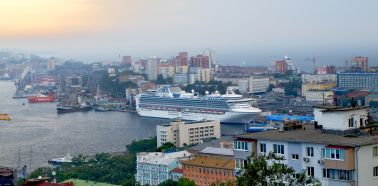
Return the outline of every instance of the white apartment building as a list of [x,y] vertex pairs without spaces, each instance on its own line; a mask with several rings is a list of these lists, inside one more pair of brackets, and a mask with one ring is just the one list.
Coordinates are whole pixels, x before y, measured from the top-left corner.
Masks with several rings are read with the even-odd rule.
[[188,160],[192,154],[185,150],[185,151],[174,152],[172,153],[152,152],[146,153],[148,152],[137,153],[136,168],[137,172],[135,176],[136,177],[136,181],[142,185],[148,185],[155,186],[171,178],[171,171],[176,168],[181,166],[179,165],[180,160]]
[[147,63],[145,72],[147,75],[148,80],[157,80],[158,72],[158,58],[154,57],[150,57],[147,61]]
[[269,78],[261,78],[253,76],[252,75],[249,79],[249,93],[255,94],[256,93],[265,93],[268,87],[269,87],[269,82],[270,84]]
[[256,133],[252,133],[236,136],[234,140],[234,153],[236,172],[242,174],[243,167],[248,156],[255,154],[266,154],[271,152],[284,157],[283,163],[293,168],[299,173],[304,170],[308,176],[312,176],[318,179],[322,185],[334,186],[378,185],[378,150],[377,131],[370,131],[371,125],[367,125],[367,107],[346,107],[324,106],[317,106],[314,110],[316,124],[312,125],[303,125],[302,128],[281,131],[277,130]]
[[159,74],[162,74],[163,78],[165,79],[169,77],[173,77],[175,73],[175,68],[173,66],[169,66],[167,67],[159,67]]
[[209,138],[215,137],[216,138],[220,138],[221,134],[220,127],[220,121],[206,121],[190,122],[186,123],[181,120],[175,120],[177,121],[172,121],[168,124],[164,125],[158,125],[156,129],[157,133],[157,148],[164,144],[168,142],[172,143],[177,147],[182,147],[186,145],[191,145],[195,144],[202,143],[204,139]]
[[336,74],[303,74],[301,75],[302,83],[319,83],[324,81],[335,82],[336,82]]

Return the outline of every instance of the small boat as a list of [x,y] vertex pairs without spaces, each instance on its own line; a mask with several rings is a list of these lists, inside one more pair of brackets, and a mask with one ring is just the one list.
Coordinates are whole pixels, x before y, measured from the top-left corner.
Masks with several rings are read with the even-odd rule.
[[256,123],[254,124],[253,125],[253,126],[247,128],[246,131],[248,133],[261,132],[263,131],[274,130],[278,128],[273,125],[269,125],[265,123]]
[[11,119],[9,115],[7,114],[0,114],[0,120],[6,121],[10,121]]
[[64,158],[59,158],[48,160],[48,163],[54,165],[59,165],[65,163],[72,163],[73,156],[72,158],[68,153],[67,156],[62,157]]
[[103,107],[99,106],[101,107],[96,107],[93,109],[97,112],[105,112],[112,111],[108,108]]

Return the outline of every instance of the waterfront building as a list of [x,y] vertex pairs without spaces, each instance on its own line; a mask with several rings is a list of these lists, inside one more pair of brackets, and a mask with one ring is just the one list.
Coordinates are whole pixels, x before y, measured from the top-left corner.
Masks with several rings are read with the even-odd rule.
[[337,76],[337,85],[339,88],[356,89],[363,89],[374,90],[378,89],[378,73],[338,73]]
[[177,147],[182,147],[186,145],[191,145],[195,144],[202,143],[204,139],[209,138],[220,138],[221,134],[220,127],[220,121],[205,121],[191,122],[185,123],[184,121],[177,119],[178,120],[172,121],[168,124],[164,125],[158,125],[156,129],[157,133],[157,148],[164,144],[168,142],[172,143]]
[[181,161],[183,169],[183,175],[184,177],[194,181],[198,186],[207,186],[217,182],[221,182],[229,180],[235,180],[234,169],[234,165],[235,163],[233,159],[222,158],[209,156],[201,156],[185,161]]
[[180,85],[187,86],[189,81],[188,78],[188,74],[184,73],[175,73],[177,74],[173,75],[173,84],[178,85]]
[[308,176],[312,176],[316,178],[324,185],[378,185],[378,161],[375,160],[378,156],[378,142],[376,139],[376,131],[372,132],[368,120],[368,112],[367,107],[346,107],[324,106],[314,107],[315,125],[304,125],[298,129],[293,129],[279,130],[245,134],[236,136],[234,142],[234,149],[235,165],[237,174],[242,174],[248,156],[252,154],[265,154],[272,152],[285,158],[280,162],[293,168],[298,173],[304,170]]
[[148,185],[155,186],[171,178],[172,178],[171,172],[176,168],[180,168],[180,160],[185,160],[190,158],[191,154],[187,151],[181,151],[177,152],[170,153],[154,152],[147,153],[147,152],[138,153],[137,156],[136,168],[137,172],[135,176],[136,177],[136,181],[142,185]]
[[369,68],[368,67],[368,57],[364,57],[358,56],[357,57],[353,57],[351,61],[351,66],[357,68],[362,71],[364,72],[368,72]]
[[334,94],[333,91],[327,90],[308,90],[305,97],[306,101],[317,102],[331,102],[332,104]]
[[302,83],[319,83],[327,81],[330,82],[336,82],[336,74],[303,74],[301,75]]
[[307,97],[307,92],[310,90],[327,90],[335,87],[336,85],[336,83],[334,82],[324,82],[320,83],[306,83],[302,84],[302,97]]

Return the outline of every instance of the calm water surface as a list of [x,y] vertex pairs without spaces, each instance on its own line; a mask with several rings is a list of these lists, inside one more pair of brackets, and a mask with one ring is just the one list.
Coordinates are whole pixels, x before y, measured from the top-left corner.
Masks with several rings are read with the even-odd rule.
[[[155,136],[156,129],[156,125],[168,122],[167,120],[146,118],[140,117],[134,113],[108,112],[95,112],[93,111],[84,113],[80,112],[57,115],[55,108],[56,103],[28,104],[26,99],[12,99],[15,88],[13,82],[0,81],[0,113],[9,113],[13,121],[0,121],[0,166],[6,166],[17,167],[19,156],[21,166],[26,165],[34,168],[47,165],[47,159],[62,157],[68,153],[72,155],[83,154],[93,154],[101,152],[106,152],[121,151],[125,150],[125,145],[136,139],[140,139]],[[240,132],[243,127],[239,125],[222,125],[222,132],[228,134],[234,134]]]

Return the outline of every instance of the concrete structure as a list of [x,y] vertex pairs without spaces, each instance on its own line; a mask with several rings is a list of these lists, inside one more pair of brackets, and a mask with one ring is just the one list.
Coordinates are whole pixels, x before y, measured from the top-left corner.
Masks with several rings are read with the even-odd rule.
[[275,72],[278,74],[286,74],[288,70],[288,64],[286,60],[280,60],[282,61],[277,61],[273,62],[275,63]]
[[180,167],[179,160],[185,160],[190,158],[191,154],[187,151],[178,151],[180,152],[169,153],[155,152],[147,153],[145,152],[137,154],[137,160],[136,165],[137,172],[135,176],[137,181],[142,185],[148,184],[153,186],[161,184],[160,183],[172,178],[171,171],[176,168]]
[[180,85],[187,86],[189,81],[188,76],[188,74],[186,73],[176,73],[173,77],[173,83],[176,85]]
[[269,86],[269,78],[261,78],[253,76],[252,75],[249,79],[249,87],[248,92],[253,94],[258,93],[265,93],[267,89]]
[[302,84],[302,97],[306,97],[307,96],[307,92],[310,90],[327,90],[335,87],[336,85],[336,83],[334,82],[324,82],[322,83],[306,83]]
[[319,83],[327,81],[330,82],[336,82],[336,74],[303,74],[301,75],[302,83]]
[[50,58],[47,62],[47,70],[50,71],[55,70],[57,61],[56,60],[55,58]]
[[164,67],[159,67],[158,71],[159,69],[159,72],[158,73],[162,75],[164,79],[168,78],[169,77],[173,77],[175,73],[175,68],[172,66],[162,66]]
[[314,108],[315,119],[317,123],[314,125],[303,125],[301,129],[296,129],[280,131],[271,131],[256,133],[252,133],[236,136],[234,142],[234,148],[235,164],[237,173],[242,172],[244,163],[248,156],[252,154],[265,154],[272,152],[284,157],[285,160],[280,162],[294,168],[298,173],[305,169],[307,175],[315,177],[320,181],[322,185],[377,185],[378,167],[378,148],[377,133],[369,132],[367,122],[367,107],[348,107],[320,106]]
[[199,67],[203,69],[209,69],[210,67],[210,61],[208,56],[199,55],[191,57],[190,66],[191,67]]
[[326,66],[316,67],[316,74],[319,75],[334,74],[336,73],[336,67],[334,66],[327,66],[329,65]]
[[186,123],[180,120],[172,121],[171,120],[170,124],[164,125],[158,125],[156,129],[157,133],[157,148],[164,144],[168,142],[172,143],[177,147],[182,147],[186,145],[191,145],[195,144],[202,143],[204,139],[209,138],[220,138],[221,134],[220,127],[220,121],[203,121]]
[[131,56],[122,56],[122,60],[121,65],[124,66],[131,67],[132,61],[132,60]]
[[333,91],[325,90],[308,90],[305,97],[306,101],[317,102],[323,102],[332,103],[334,94]]
[[152,57],[147,60],[146,68],[145,72],[147,75],[148,80],[157,80],[158,72],[158,59],[156,57]]
[[183,169],[183,173],[184,177],[195,181],[196,185],[201,186],[207,186],[217,182],[221,182],[229,180],[235,180],[234,169],[234,164],[235,164],[233,159],[229,159],[213,157],[200,156],[193,159],[185,161],[181,161]]
[[359,89],[363,89],[374,90],[378,89],[378,73],[338,73],[337,76],[337,86],[340,88]]
[[211,70],[209,69],[198,69],[197,74],[197,79],[198,81],[207,83],[208,82],[211,80]]
[[198,79],[198,77],[197,73],[190,73],[188,74],[189,84],[194,84]]
[[209,64],[211,68],[213,66],[216,65],[215,52],[213,49],[207,48],[209,49],[205,49],[204,52],[204,56],[207,56],[209,59]]
[[359,56],[357,57],[353,57],[351,61],[351,66],[354,67],[355,67],[359,69],[364,72],[368,72],[369,68],[368,67],[368,57],[363,57]]

